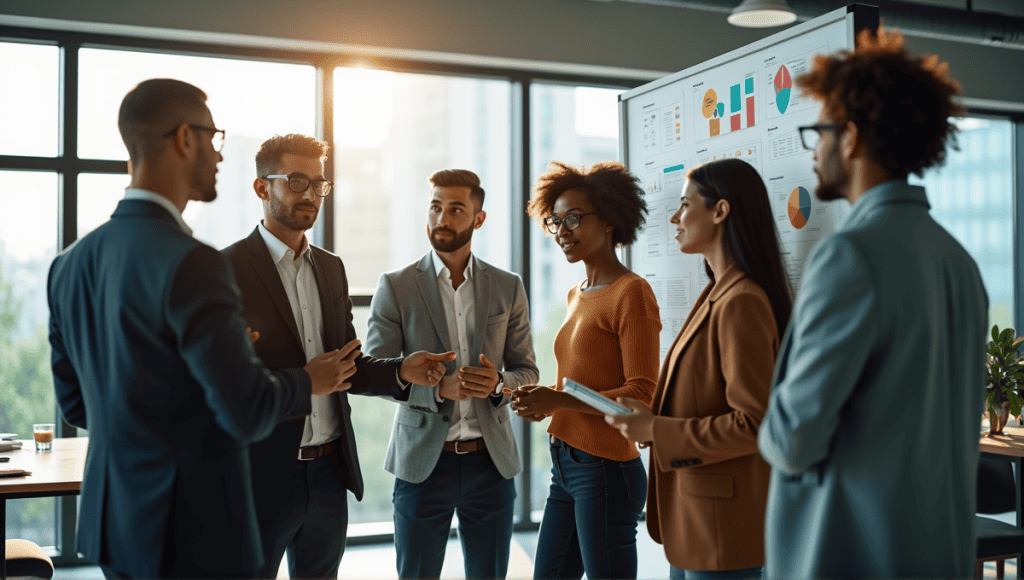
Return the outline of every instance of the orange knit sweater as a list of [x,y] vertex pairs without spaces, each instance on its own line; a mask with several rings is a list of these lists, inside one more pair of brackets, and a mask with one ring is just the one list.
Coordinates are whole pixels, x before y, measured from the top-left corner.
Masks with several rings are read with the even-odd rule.
[[[562,390],[562,380],[567,377],[611,398],[626,396],[651,404],[659,373],[659,335],[661,328],[659,309],[651,287],[643,278],[633,273],[628,273],[606,287],[586,292],[581,290],[582,283],[568,292],[567,316],[554,341],[554,352],[557,362],[557,390]],[[562,408],[553,413],[548,432],[572,446],[593,455],[617,461],[626,461],[639,456],[636,446],[605,422],[604,417]]]

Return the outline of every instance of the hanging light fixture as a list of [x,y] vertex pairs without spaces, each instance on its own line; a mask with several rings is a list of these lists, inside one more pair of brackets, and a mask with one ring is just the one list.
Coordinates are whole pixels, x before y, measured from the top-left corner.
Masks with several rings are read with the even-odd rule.
[[730,24],[741,27],[760,28],[786,25],[796,21],[797,17],[785,0],[743,0],[726,19]]

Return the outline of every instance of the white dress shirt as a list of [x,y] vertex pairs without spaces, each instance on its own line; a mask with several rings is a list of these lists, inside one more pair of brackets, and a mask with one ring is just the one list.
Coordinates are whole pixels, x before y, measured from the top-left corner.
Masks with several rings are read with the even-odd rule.
[[[282,281],[303,345],[304,352],[308,361],[324,353],[323,336],[323,317],[321,303],[314,273],[314,265],[310,247],[304,235],[302,250],[297,258],[293,250],[266,229],[261,221],[258,228]],[[319,445],[330,442],[342,435],[341,424],[330,395],[312,395],[312,413],[306,417],[303,435],[301,442],[302,447]]]
[[175,205],[165,196],[144,189],[134,188],[127,188],[125,194],[124,200],[142,200],[152,202],[161,206],[171,213],[172,216],[185,233],[192,237],[193,232],[183,220],[181,213]]
[[[456,354],[455,364],[457,369],[463,366],[480,366],[479,359],[471,359],[471,344],[475,329],[475,283],[472,254],[463,273],[464,281],[456,290],[453,286],[450,272],[436,252],[432,251],[432,260],[446,318],[449,336]],[[455,402],[446,441],[463,441],[482,437],[482,433],[473,403],[474,398],[469,398]]]

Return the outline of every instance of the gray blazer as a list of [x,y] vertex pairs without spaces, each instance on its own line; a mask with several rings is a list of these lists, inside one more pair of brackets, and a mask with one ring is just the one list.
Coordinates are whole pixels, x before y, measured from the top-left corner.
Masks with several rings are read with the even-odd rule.
[[759,430],[759,449],[773,467],[766,518],[766,578],[965,578],[973,576],[975,545],[975,508],[988,301],[977,266],[964,249],[930,217],[924,189],[894,180],[871,189],[855,204],[845,223],[812,252],[777,362],[769,406]]
[[[454,350],[454,343],[448,335],[448,328],[431,256],[429,252],[419,261],[399,270],[382,275],[373,298],[364,353],[373,357],[403,356],[419,350],[442,352]],[[471,358],[476,363],[481,352],[501,371],[505,386],[512,389],[539,381],[539,374],[533,349],[525,289],[519,276],[492,266],[472,256],[475,280],[476,332],[472,340]],[[413,483],[420,483],[430,475],[441,453],[455,401],[445,400],[439,404],[435,400],[436,387],[411,385],[408,401],[399,401],[384,468],[398,478]],[[521,460],[510,423],[509,396],[472,399],[487,450],[502,476],[509,480],[521,470]],[[454,362],[449,364],[448,375],[457,372]]]

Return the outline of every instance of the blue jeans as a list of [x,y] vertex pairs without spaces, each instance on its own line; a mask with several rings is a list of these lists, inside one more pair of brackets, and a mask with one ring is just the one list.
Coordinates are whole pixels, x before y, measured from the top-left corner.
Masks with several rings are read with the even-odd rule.
[[685,570],[670,566],[669,580],[738,580],[757,579],[761,578],[763,569],[761,566],[743,569],[725,570],[700,571],[692,570]]
[[571,447],[559,440],[552,438],[552,481],[540,527],[533,578],[547,580],[562,579],[579,580],[585,571],[589,580],[637,578],[637,524],[645,503],[647,491],[646,473],[640,458],[622,462],[601,458]]

